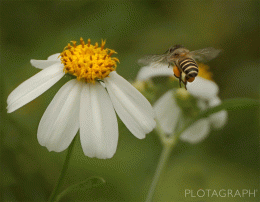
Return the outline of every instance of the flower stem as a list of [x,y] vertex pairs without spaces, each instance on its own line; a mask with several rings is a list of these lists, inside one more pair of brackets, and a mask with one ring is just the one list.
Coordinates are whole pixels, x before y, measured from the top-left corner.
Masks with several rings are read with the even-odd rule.
[[64,162],[62,170],[56,185],[52,192],[52,193],[48,201],[51,202],[55,201],[55,199],[62,184],[64,180],[64,177],[68,168],[69,163],[71,156],[76,137],[72,140],[72,141],[68,149],[68,150],[65,161]]
[[164,167],[167,162],[168,158],[169,157],[173,147],[172,143],[171,145],[167,144],[168,145],[164,145],[163,148],[159,161],[159,162],[156,169],[155,174],[152,181],[146,200],[146,202],[148,202],[152,201],[152,198],[156,187],[159,180],[161,174]]

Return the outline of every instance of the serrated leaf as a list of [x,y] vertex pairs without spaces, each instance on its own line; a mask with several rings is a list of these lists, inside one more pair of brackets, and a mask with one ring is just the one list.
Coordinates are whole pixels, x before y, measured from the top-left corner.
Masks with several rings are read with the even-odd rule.
[[63,197],[68,194],[80,191],[84,191],[88,189],[90,189],[94,187],[97,187],[104,184],[106,181],[101,177],[90,177],[88,179],[76,184],[69,187],[62,192],[58,195],[55,201],[57,202]]

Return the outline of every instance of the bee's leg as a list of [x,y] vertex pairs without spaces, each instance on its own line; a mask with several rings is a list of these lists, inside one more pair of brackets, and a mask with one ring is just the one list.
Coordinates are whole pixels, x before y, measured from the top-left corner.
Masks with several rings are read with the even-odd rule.
[[184,83],[185,87],[186,91],[187,90],[187,86],[186,88],[187,82],[187,77],[185,75],[185,79],[183,83]]
[[180,73],[179,81],[180,89],[181,87],[181,82],[183,82],[182,79],[182,73]]
[[187,81],[184,82],[185,88],[187,90],[186,84],[187,86]]
[[168,68],[170,68],[171,63],[169,63]]

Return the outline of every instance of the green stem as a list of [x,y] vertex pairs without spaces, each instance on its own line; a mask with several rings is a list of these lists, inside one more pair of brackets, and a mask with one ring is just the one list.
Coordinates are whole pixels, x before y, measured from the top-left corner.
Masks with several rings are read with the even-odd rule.
[[[169,137],[165,134],[160,125],[158,121],[157,123],[156,130],[158,134],[159,135],[163,145],[163,149],[157,166],[154,176],[147,195],[146,202],[151,202],[158,182],[163,169],[166,164],[172,150],[177,143],[181,134],[187,127],[188,126],[184,126],[179,132],[175,131],[174,132],[176,135],[169,136]],[[178,121],[179,124],[180,120],[180,118]]]
[[55,199],[62,184],[64,180],[64,177],[68,168],[69,163],[71,156],[72,152],[76,137],[75,137],[71,143],[68,149],[68,150],[64,164],[60,175],[57,183],[54,189],[53,190],[51,195],[48,201],[51,202],[55,201]]
[[159,161],[159,162],[156,169],[155,174],[152,181],[146,200],[146,202],[148,202],[152,201],[152,198],[156,187],[159,180],[161,174],[164,167],[167,162],[168,158],[169,157],[173,147],[173,145],[164,145],[163,148]]

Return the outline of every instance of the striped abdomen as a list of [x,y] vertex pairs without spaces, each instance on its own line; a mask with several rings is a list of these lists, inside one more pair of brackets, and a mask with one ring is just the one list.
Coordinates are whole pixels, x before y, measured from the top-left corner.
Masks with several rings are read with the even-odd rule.
[[192,78],[193,76],[193,78],[197,76],[198,74],[198,66],[196,62],[191,58],[186,58],[180,61],[179,62],[179,66],[186,75],[187,78]]

